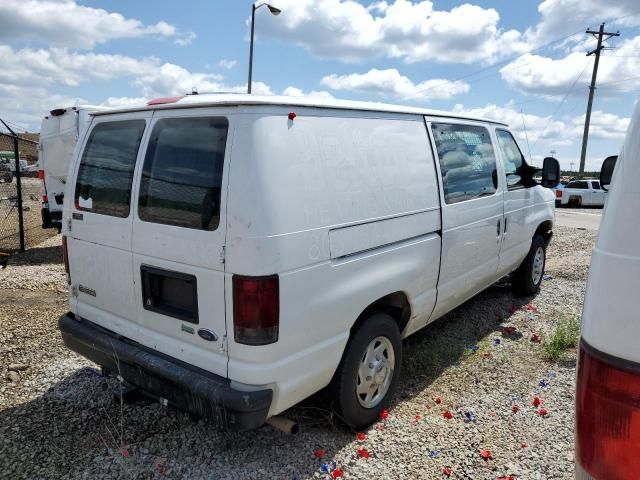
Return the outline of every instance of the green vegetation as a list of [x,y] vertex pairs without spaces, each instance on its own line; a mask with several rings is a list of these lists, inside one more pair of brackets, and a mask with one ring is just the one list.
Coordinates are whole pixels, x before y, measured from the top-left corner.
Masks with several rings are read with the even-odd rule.
[[552,334],[543,344],[543,354],[546,359],[550,361],[557,361],[563,354],[567,350],[576,347],[580,333],[580,325],[577,316],[566,317],[561,318]]

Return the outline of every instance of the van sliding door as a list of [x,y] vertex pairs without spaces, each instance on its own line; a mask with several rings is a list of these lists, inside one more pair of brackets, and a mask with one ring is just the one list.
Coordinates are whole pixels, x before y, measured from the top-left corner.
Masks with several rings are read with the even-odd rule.
[[496,157],[489,130],[486,125],[478,122],[463,122],[451,119],[427,119],[432,141],[437,155],[442,209],[442,253],[438,291],[438,298],[433,318],[440,316],[470,298],[495,280],[498,264],[503,215],[503,201],[498,180]]

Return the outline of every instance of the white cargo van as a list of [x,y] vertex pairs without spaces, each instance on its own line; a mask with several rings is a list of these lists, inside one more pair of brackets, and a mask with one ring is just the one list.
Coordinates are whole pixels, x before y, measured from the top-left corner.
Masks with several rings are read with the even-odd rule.
[[637,296],[640,289],[640,242],[639,237],[640,185],[640,103],[637,103],[620,155],[607,158],[603,164],[600,182],[604,188],[610,186],[597,241],[592,256],[582,316],[582,327],[578,366],[576,404],[576,479],[581,480],[636,480],[640,477],[640,317]]
[[53,109],[42,121],[38,147],[39,151],[38,163],[39,167],[39,177],[42,181],[42,228],[56,228],[61,229],[63,202],[67,172],[79,137],[89,122],[89,112],[107,109],[105,107],[89,106],[82,106]]
[[[65,257],[70,285],[70,311],[58,322],[66,345],[148,393],[178,407],[222,420],[228,428],[250,429],[329,385],[342,418],[355,429],[373,422],[392,397],[400,372],[403,339],[438,318],[509,273],[517,294],[536,294],[543,276],[546,246],[552,234],[555,195],[532,180],[538,170],[528,166],[506,125],[448,113],[370,103],[222,94],[160,99],[144,108],[95,113],[69,171],[63,219]],[[558,161],[546,158],[542,181],[551,188],[559,181]]]

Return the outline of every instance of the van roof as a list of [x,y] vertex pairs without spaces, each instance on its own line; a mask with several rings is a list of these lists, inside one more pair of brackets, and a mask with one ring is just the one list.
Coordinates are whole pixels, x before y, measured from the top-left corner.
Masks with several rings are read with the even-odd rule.
[[230,93],[217,93],[213,94],[196,94],[152,100],[149,104],[126,108],[92,112],[93,116],[136,111],[218,106],[265,105],[294,106],[364,111],[433,116],[481,121],[506,126],[505,123],[479,117],[469,116],[462,113],[455,113],[437,110],[373,102],[332,99],[328,99],[316,97],[298,97],[267,95],[239,94]]

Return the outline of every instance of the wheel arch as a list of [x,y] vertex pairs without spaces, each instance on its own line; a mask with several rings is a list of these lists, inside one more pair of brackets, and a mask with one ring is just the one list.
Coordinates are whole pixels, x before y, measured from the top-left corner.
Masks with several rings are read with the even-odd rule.
[[545,242],[545,247],[549,243],[553,234],[552,228],[553,228],[553,220],[546,220],[541,222],[535,231],[534,235],[541,235]]
[[411,316],[411,305],[405,292],[401,291],[396,291],[380,298],[373,302],[362,311],[350,329],[350,335],[354,333],[373,313],[382,312],[388,314],[394,319],[401,333],[406,327]]

